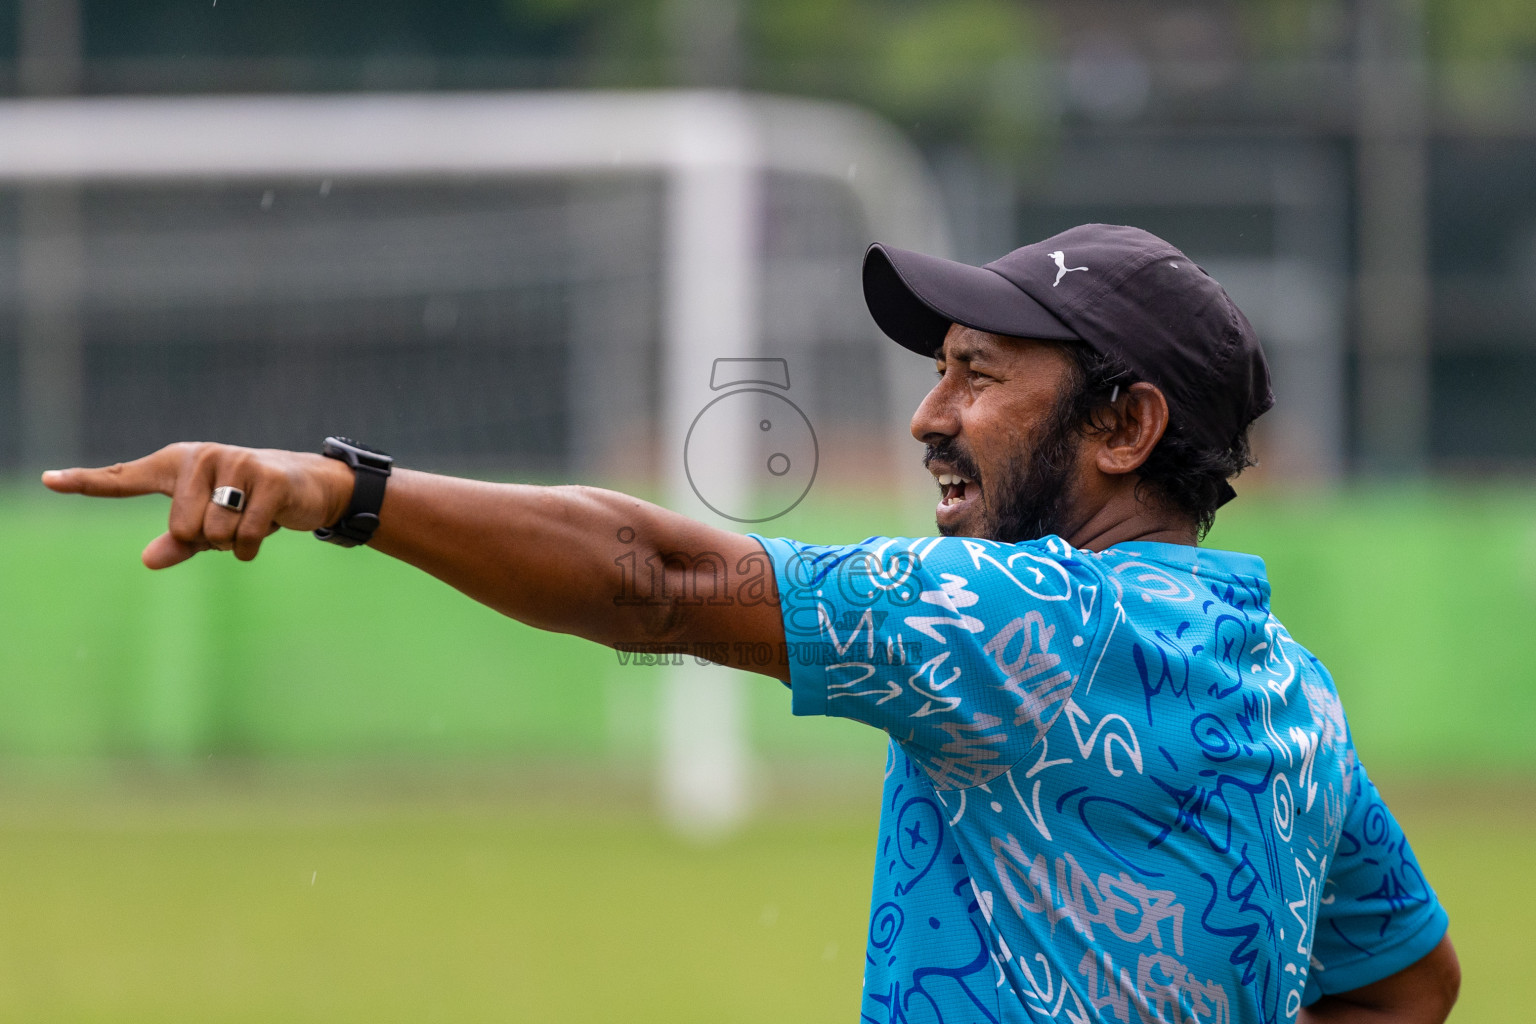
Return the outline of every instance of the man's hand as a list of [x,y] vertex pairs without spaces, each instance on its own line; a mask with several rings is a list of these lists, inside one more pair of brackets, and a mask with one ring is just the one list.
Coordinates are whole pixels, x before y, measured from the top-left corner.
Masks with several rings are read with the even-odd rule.
[[[209,443],[176,443],[135,461],[102,468],[57,470],[43,474],[43,483],[54,491],[102,497],[128,497],[157,493],[173,498],[167,532],[149,543],[140,557],[151,570],[175,565],[206,549],[231,550],[242,560],[255,559],[263,540],[281,527],[307,531],[332,525],[344,514],[353,489],[353,471],[342,462],[318,455],[275,450],[259,450]],[[210,501],[214,488],[231,485],[246,493],[244,510],[234,512]]]
[[1440,1024],[1446,1019],[1458,995],[1461,977],[1459,963],[1450,940],[1446,935],[1431,952],[1410,966],[1377,982],[1352,991],[1324,996],[1299,1014],[1299,1024]]

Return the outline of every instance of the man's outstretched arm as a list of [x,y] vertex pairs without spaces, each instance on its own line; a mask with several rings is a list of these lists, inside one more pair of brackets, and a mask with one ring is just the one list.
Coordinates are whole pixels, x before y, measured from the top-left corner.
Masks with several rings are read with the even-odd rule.
[[[787,671],[736,659],[737,644],[770,644],[779,651],[785,638],[765,553],[752,538],[715,528],[624,494],[593,488],[494,484],[397,469],[389,480],[372,547],[426,571],[478,601],[524,623],[609,644],[709,644],[726,662],[787,678]],[[333,524],[344,514],[353,489],[353,471],[341,462],[318,455],[186,442],[111,468],[59,470],[44,474],[44,483],[55,491],[113,498],[158,493],[172,497],[167,533],[146,546],[142,560],[151,568],[165,568],[209,549],[231,550],[244,561],[255,557],[263,540],[278,529],[311,530]],[[246,508],[238,514],[210,502],[217,486],[235,486],[247,492]],[[744,584],[754,590],[752,600],[733,599]]]
[[1450,940],[1446,935],[1431,952],[1410,966],[1377,982],[1348,992],[1324,996],[1300,1014],[1300,1024],[1443,1024],[1457,998],[1461,978],[1459,964]]

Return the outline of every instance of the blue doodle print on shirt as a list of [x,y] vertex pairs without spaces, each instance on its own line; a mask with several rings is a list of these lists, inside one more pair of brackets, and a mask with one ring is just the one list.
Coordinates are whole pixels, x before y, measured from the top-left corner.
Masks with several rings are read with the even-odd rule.
[[1427,952],[1445,931],[1446,919],[1398,827],[1358,763],[1332,679],[1273,615],[1262,561],[1250,556],[1160,543],[1083,553],[1054,538],[1015,546],[967,538],[873,538],[857,546],[829,549],[763,539],[778,572],[785,623],[834,647],[839,656],[793,667],[791,685],[796,714],[836,714],[882,728],[893,740],[883,800],[862,1012],[866,1021],[1112,1021],[1118,1024],[1287,1023],[1322,993],[1345,991],[1392,974]]
[[894,818],[894,828],[883,830],[876,869],[866,961],[864,1005],[861,1020],[870,1024],[895,1024],[899,1022],[999,1022],[996,969],[985,924],[971,890],[970,879],[928,780],[894,743],[888,751],[885,813]]

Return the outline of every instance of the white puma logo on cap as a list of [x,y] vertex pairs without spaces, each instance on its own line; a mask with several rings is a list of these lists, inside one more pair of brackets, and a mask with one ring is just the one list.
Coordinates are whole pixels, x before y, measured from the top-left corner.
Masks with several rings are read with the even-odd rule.
[[1066,267],[1065,262],[1064,251],[1054,251],[1049,254],[1050,258],[1055,261],[1058,271],[1053,287],[1059,285],[1066,273],[1076,271],[1082,271],[1086,272],[1089,268],[1085,267]]

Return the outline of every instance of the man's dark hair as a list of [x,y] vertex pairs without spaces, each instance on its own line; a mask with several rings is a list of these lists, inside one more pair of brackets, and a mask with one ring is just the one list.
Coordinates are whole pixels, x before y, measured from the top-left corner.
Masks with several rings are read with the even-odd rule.
[[[1177,419],[1171,419],[1166,432],[1138,472],[1137,496],[1190,518],[1195,523],[1198,537],[1203,539],[1215,521],[1216,512],[1229,495],[1227,481],[1257,463],[1252,455],[1246,426],[1227,447],[1216,447],[1193,441],[1181,431]],[[1109,429],[1112,425],[1104,419],[1116,384],[1123,390],[1141,378],[1117,356],[1099,353],[1084,345],[1066,344],[1062,346],[1073,360],[1076,379],[1066,401],[1070,403],[1070,416],[1082,432],[1089,435]]]

